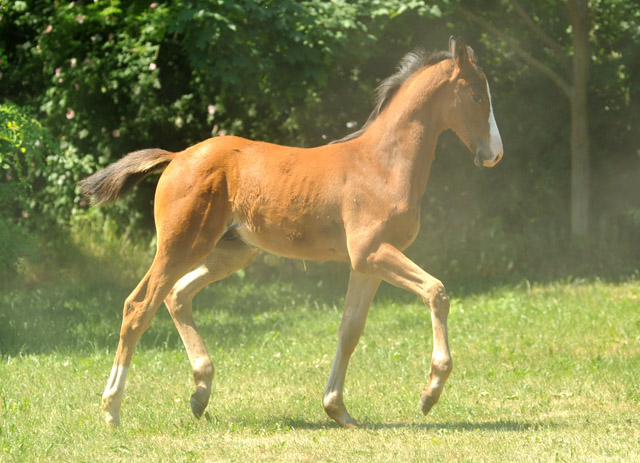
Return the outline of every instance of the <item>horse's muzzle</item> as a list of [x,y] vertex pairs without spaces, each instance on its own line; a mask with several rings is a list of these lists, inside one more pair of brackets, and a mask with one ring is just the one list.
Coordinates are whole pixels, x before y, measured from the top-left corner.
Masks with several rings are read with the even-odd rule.
[[502,158],[503,154],[502,152],[494,153],[489,149],[485,146],[481,146],[476,150],[475,155],[474,162],[476,166],[491,167],[495,166]]

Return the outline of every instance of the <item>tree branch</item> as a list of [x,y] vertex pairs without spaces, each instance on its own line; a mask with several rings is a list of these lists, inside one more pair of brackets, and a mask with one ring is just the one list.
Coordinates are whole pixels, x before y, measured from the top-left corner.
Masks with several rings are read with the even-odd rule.
[[533,20],[516,0],[509,0],[514,9],[527,25],[546,45],[550,47],[566,70],[569,72],[571,68],[569,60],[566,54],[559,43],[550,36]]
[[528,64],[537,69],[551,79],[567,96],[571,100],[573,97],[573,91],[572,87],[562,76],[558,74],[551,68],[535,58],[529,53],[519,46],[517,41],[497,28],[487,21],[475,14],[461,7],[457,7],[456,10],[471,20],[479,25],[492,34],[497,36],[501,39],[524,61]]

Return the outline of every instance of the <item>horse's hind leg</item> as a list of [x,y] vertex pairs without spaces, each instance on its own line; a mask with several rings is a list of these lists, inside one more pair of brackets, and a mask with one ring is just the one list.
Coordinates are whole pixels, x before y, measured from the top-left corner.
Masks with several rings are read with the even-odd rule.
[[102,397],[102,404],[107,424],[117,426],[127,373],[136,344],[144,332],[149,326],[158,308],[178,279],[199,263],[206,257],[225,231],[229,209],[229,202],[223,189],[209,183],[209,192],[200,192],[192,188],[190,195],[181,195],[180,179],[173,176],[159,184],[156,195],[156,223],[158,231],[158,247],[156,255],[149,270],[125,302],[119,342],[111,374]]
[[108,382],[102,397],[102,408],[105,413],[105,418],[108,425],[119,426],[119,414],[122,401],[127,373],[136,344],[144,332],[149,327],[155,313],[178,276],[173,260],[165,252],[159,252],[148,271],[136,288],[125,301],[119,342],[114,362]]
[[165,299],[165,303],[180,335],[188,355],[192,368],[196,389],[190,401],[193,414],[198,418],[202,415],[209,401],[215,369],[201,337],[196,327],[192,312],[192,299],[201,290],[209,284],[227,277],[236,271],[247,266],[251,262],[258,251],[246,245],[239,239],[222,239],[200,266],[185,275],[174,285],[169,294]]
[[380,284],[380,279],[368,277],[351,270],[344,311],[339,331],[338,345],[327,386],[324,394],[323,405],[327,414],[341,426],[346,427],[357,427],[356,422],[348,413],[343,400],[343,389],[347,369],[350,358],[364,329],[370,305]]

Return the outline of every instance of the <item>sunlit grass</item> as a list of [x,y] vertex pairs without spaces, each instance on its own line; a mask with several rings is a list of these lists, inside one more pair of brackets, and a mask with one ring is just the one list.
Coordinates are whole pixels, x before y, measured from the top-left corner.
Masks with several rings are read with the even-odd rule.
[[[3,354],[0,369],[0,461],[363,461],[639,461],[640,445],[640,287],[637,280],[616,284],[585,282],[496,288],[486,293],[459,295],[451,288],[450,342],[455,366],[440,403],[424,418],[416,405],[428,372],[431,341],[429,313],[418,301],[394,301],[395,292],[385,291],[373,306],[365,333],[348,370],[346,400],[351,412],[362,423],[359,430],[341,430],[323,413],[321,399],[336,344],[340,297],[326,298],[320,303],[287,285],[259,285],[238,280],[208,291],[196,300],[196,318],[217,368],[213,398],[206,415],[199,422],[192,418],[188,401],[193,388],[187,358],[169,317],[162,308],[136,353],[127,386],[120,430],[105,431],[98,406],[114,353],[121,301],[109,291],[73,298],[72,288],[42,291],[31,300],[24,294],[13,294],[11,300],[24,303],[26,313],[40,317],[31,324],[30,316],[15,322],[21,339]],[[52,333],[29,331],[29,326],[42,330],[51,325]],[[66,307],[62,319],[52,306]],[[59,331],[66,325],[68,336]]]

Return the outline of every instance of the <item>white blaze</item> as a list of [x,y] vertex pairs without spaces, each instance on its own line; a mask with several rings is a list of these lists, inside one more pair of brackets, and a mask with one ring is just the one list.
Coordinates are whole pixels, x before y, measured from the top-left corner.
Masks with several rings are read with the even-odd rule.
[[491,97],[488,81],[487,82],[487,91],[489,99],[490,105],[489,123],[490,127],[490,141],[489,143],[493,158],[491,162],[495,161],[498,157],[502,155],[503,151],[502,143],[499,131],[496,122],[492,106]]

